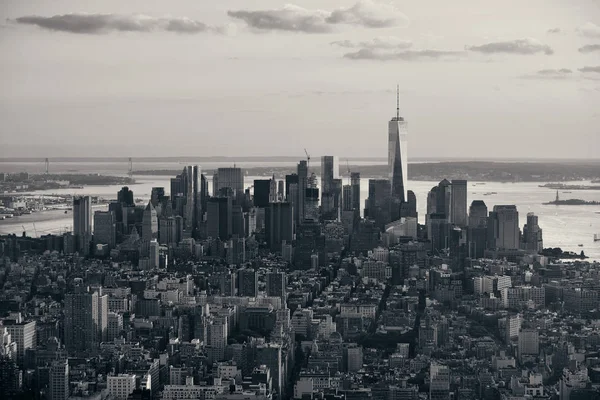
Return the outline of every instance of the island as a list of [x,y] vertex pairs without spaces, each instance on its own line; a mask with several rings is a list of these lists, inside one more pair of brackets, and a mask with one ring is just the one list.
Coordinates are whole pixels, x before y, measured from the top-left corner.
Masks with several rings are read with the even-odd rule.
[[131,185],[136,181],[130,177],[113,176],[96,174],[77,174],[73,173],[61,174],[29,174],[23,171],[22,173],[8,174],[3,181],[0,181],[0,191],[5,193],[20,192],[25,192],[39,190],[57,189],[64,188],[81,188],[87,186]]
[[[583,185],[579,185],[555,183],[548,183],[543,185],[539,185],[539,188],[540,187],[557,190],[600,190],[600,186]],[[592,183],[597,183],[599,182],[592,181]]]
[[557,191],[555,200],[548,202],[542,204],[547,205],[600,205],[600,201],[588,201],[580,199],[571,199],[561,200],[559,197],[558,191]]

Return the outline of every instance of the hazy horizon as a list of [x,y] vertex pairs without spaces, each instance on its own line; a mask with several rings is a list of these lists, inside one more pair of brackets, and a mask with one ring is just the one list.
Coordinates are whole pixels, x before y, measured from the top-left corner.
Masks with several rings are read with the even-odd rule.
[[395,87],[400,84],[400,109],[409,126],[408,160],[424,158],[594,159],[600,146],[600,2],[593,0],[544,0],[495,2],[426,0],[415,2],[364,0],[337,0],[325,3],[313,0],[295,2],[230,0],[212,3],[178,0],[169,2],[65,0],[24,2],[7,0],[0,5],[1,90],[0,95],[0,156],[15,157],[107,156],[130,157],[230,154],[303,157],[305,147],[312,154],[338,154],[347,157],[386,157],[388,119],[395,115]]

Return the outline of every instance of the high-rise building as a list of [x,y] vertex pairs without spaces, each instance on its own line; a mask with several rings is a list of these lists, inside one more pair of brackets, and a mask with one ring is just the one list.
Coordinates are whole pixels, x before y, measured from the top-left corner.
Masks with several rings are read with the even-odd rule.
[[522,246],[525,250],[537,253],[541,252],[543,249],[543,243],[542,230],[538,224],[538,217],[533,213],[531,212],[527,214],[527,222],[523,229],[523,244]]
[[163,187],[153,187],[151,190],[151,197],[150,201],[151,201],[153,206],[156,207],[164,201],[165,197],[165,188]]
[[199,165],[193,165],[193,194],[192,198],[193,204],[192,209],[192,238],[199,238],[199,231],[202,218],[203,211],[202,206],[202,198],[203,194],[200,185],[201,171]]
[[307,181],[307,186],[305,190],[304,207],[304,220],[313,221],[319,221],[319,188],[318,188],[316,175],[313,172]]
[[407,179],[407,145],[408,133],[407,122],[400,116],[399,103],[399,88],[397,94],[397,103],[396,116],[389,121],[388,128],[388,161],[389,181],[391,188],[391,193],[393,197],[401,202],[405,201],[407,197],[406,191]]
[[253,269],[249,268],[245,268],[238,270],[238,294],[241,296],[256,297],[258,294],[258,276],[257,272]]
[[211,197],[207,203],[207,236],[216,239],[227,240],[232,233],[232,199],[229,197]]
[[[244,188],[243,173],[242,169],[234,166],[235,167],[222,168],[218,168],[217,173],[218,179],[217,192],[224,188],[230,188],[233,192],[234,197],[237,199],[244,195]],[[217,195],[213,192],[213,196]]]
[[514,250],[519,249],[520,239],[519,218],[517,209],[515,205],[495,205],[492,212],[489,213],[487,228],[488,228],[488,247],[496,249]]
[[263,208],[268,207],[269,203],[270,191],[270,180],[264,179],[260,179],[258,180],[254,180],[254,189],[253,202],[255,207]]
[[167,245],[173,245],[178,243],[180,239],[178,233],[178,229],[177,218],[181,218],[180,216],[176,217],[168,216],[162,216],[159,221],[159,240],[160,244]]
[[194,179],[193,166],[186,166],[183,172],[185,176],[186,193],[185,200],[185,211],[184,216],[185,230],[191,232],[193,231],[195,209],[194,211]]
[[133,206],[135,205],[133,191],[131,190],[126,186],[125,185],[117,194],[117,201],[123,205],[126,206]]
[[17,320],[4,321],[5,327],[8,333],[11,337],[11,340],[16,343],[17,347],[16,361],[19,366],[23,366],[26,350],[36,348],[36,321],[23,322],[20,318]]
[[64,400],[68,399],[70,394],[69,387],[69,366],[67,360],[60,360],[56,361],[53,361],[49,372],[49,400]]
[[277,189],[277,182],[274,175],[273,175],[271,179],[269,181],[269,188],[270,186],[269,193],[269,202],[275,202],[279,201],[279,199]]
[[430,368],[430,395],[429,399],[434,400],[448,400],[450,397],[450,370],[448,366],[435,363],[431,363]]
[[339,160],[337,156],[321,156],[321,209],[324,219],[337,219],[337,215],[339,211],[336,207],[335,201],[337,196],[339,200],[339,195],[337,186],[334,181],[339,179]]
[[273,343],[265,343],[257,346],[256,351],[256,364],[261,365],[266,365],[269,369],[273,382],[272,381],[273,391],[277,393],[277,398],[284,398],[285,383],[284,366],[285,365],[282,358],[282,352],[281,345]]
[[537,329],[533,328],[524,328],[520,330],[518,337],[518,354],[521,359],[526,355],[537,356],[539,353],[539,333]]
[[306,160],[302,160],[298,163],[297,170],[298,181],[297,196],[297,200],[294,208],[295,216],[295,220],[296,224],[300,224],[304,222],[306,209],[305,208],[306,190],[308,186],[308,165]]
[[127,400],[129,396],[136,388],[136,382],[137,378],[135,374],[118,374],[120,375],[107,376],[107,386],[109,394],[116,400]]
[[112,211],[96,211],[94,214],[94,242],[97,244],[104,244],[108,245],[110,249],[115,248],[116,238],[116,222],[115,213]]
[[451,223],[460,227],[466,227],[468,222],[467,215],[467,180],[452,180],[451,187],[450,214],[450,223]]
[[365,214],[365,218],[368,218],[374,221],[377,227],[381,230],[392,220],[390,212],[391,206],[391,202],[390,204],[391,197],[389,181],[384,179],[369,179],[369,185],[368,198],[366,202]]
[[361,206],[360,195],[360,173],[358,172],[353,172],[352,171],[351,176],[352,196],[352,208],[360,213]]
[[101,339],[100,331],[101,323],[98,316],[101,316],[102,305],[97,292],[90,292],[88,288],[84,286],[81,279],[76,278],[75,283],[74,293],[69,293],[65,295],[65,302],[64,337],[65,345],[68,351],[77,353],[94,352]]
[[73,233],[77,239],[78,244],[77,249],[85,254],[87,253],[92,232],[92,219],[91,198],[88,196],[73,197]]
[[285,197],[287,201],[291,201],[290,196],[290,185],[295,184],[297,185],[299,182],[298,175],[295,173],[288,175],[285,176]]
[[351,372],[356,372],[363,368],[363,348],[355,343],[349,343],[344,345],[343,350],[343,357],[344,371]]
[[282,300],[282,304],[285,305],[287,297],[286,294],[286,277],[284,272],[269,272],[266,277],[266,290],[267,296],[280,297]]
[[156,210],[151,201],[149,201],[143,213],[142,232],[142,238],[147,241],[157,239],[159,230],[157,214]]
[[265,236],[268,245],[273,252],[280,252],[283,241],[291,243],[293,239],[293,206],[288,202],[277,202],[268,204],[270,205],[265,210]]
[[488,209],[484,201],[480,200],[473,200],[469,208],[468,226],[470,228],[487,227]]

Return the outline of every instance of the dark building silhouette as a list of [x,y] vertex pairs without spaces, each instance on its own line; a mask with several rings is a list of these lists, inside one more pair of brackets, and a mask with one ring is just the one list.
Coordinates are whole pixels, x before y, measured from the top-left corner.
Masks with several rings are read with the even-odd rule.
[[126,186],[125,186],[118,192],[117,197],[117,201],[122,204],[126,206],[133,206],[134,204],[134,198],[133,191],[132,191]]
[[232,201],[231,197],[213,197],[208,200],[207,207],[207,235],[209,238],[227,240],[232,233]]
[[243,296],[256,297],[258,294],[258,276],[257,272],[253,269],[249,268],[243,268],[237,271],[238,277],[238,295]]
[[269,207],[269,201],[270,189],[271,181],[263,179],[261,180],[254,180],[254,195],[253,202],[255,207],[264,208]]
[[281,251],[281,247],[283,240],[290,244],[293,239],[293,206],[288,202],[278,202],[274,203],[270,203],[265,211],[265,235],[267,243],[272,252],[277,252]]
[[369,187],[368,198],[366,202],[365,217],[374,221],[377,227],[381,230],[392,220],[391,215],[391,190],[389,180],[385,179],[369,179]]

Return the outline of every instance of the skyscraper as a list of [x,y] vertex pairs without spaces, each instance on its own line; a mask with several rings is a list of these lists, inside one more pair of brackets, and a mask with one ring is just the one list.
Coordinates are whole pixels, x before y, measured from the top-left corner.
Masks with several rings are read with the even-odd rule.
[[117,201],[120,203],[125,206],[133,206],[134,204],[134,198],[133,191],[132,191],[126,186],[125,185],[117,194]]
[[487,232],[488,210],[486,204],[481,200],[474,200],[471,204],[469,209],[468,226],[468,253],[470,258],[481,258],[484,256],[484,252],[487,247]]
[[238,295],[243,296],[256,297],[258,294],[258,276],[257,272],[253,269],[249,268],[245,268],[238,270]]
[[462,227],[467,227],[467,180],[452,180],[451,185],[450,212],[450,223]]
[[201,172],[198,165],[193,165],[193,207],[192,216],[192,237],[198,238],[199,234],[200,222],[201,224],[203,211],[202,208],[202,203],[201,199],[203,194],[201,190],[200,183]]
[[91,198],[88,196],[73,197],[73,232],[77,239],[77,249],[86,253],[88,249],[89,242],[92,232],[92,221]]
[[358,172],[353,172],[352,171],[351,176],[352,196],[352,208],[360,213],[361,206],[360,195],[360,173]]
[[527,214],[527,222],[523,229],[523,249],[533,252],[537,253],[543,250],[543,245],[542,230],[538,224],[538,217],[533,213],[531,212]]
[[366,202],[365,217],[375,221],[376,226],[381,230],[391,221],[391,216],[390,211],[391,205],[390,201],[391,197],[389,181],[384,179],[369,179],[369,185],[368,198]]
[[498,249],[512,250],[519,249],[520,235],[518,210],[515,205],[495,205],[492,212],[490,212],[488,220],[488,247]]
[[260,179],[258,180],[254,180],[254,191],[253,202],[255,207],[263,208],[268,207],[269,203],[270,193],[270,180],[264,179]]
[[[224,188],[230,188],[233,192],[234,197],[238,199],[244,196],[243,181],[243,173],[242,169],[234,166],[235,167],[222,168],[218,168],[217,172],[218,178],[217,192]],[[217,195],[216,193],[213,193],[213,197]]]
[[149,201],[143,213],[142,228],[142,238],[145,240],[150,241],[154,239],[157,239],[159,230],[157,215],[157,213],[151,201]]
[[110,211],[96,211],[94,214],[94,242],[97,244],[104,244],[108,245],[111,249],[115,247],[116,237],[116,220],[114,212]]
[[286,279],[285,272],[268,272],[266,279],[266,288],[267,296],[280,297],[282,300],[282,304],[285,305],[287,296],[286,295]]
[[307,185],[305,190],[304,207],[304,220],[319,221],[319,189],[317,186],[317,180],[316,176],[313,172],[307,181]]
[[484,227],[487,225],[488,209],[484,201],[480,200],[473,200],[469,208],[468,226],[471,228]]
[[64,400],[68,399],[70,394],[69,387],[69,366],[67,360],[52,361],[49,373],[49,389],[48,396],[49,400]]
[[391,186],[391,193],[393,197],[401,202],[405,201],[407,197],[406,191],[407,177],[407,137],[408,133],[407,122],[400,116],[399,105],[399,87],[397,90],[397,108],[396,116],[389,121],[388,128],[388,164],[389,182]]
[[305,205],[306,189],[308,186],[308,165],[306,160],[301,160],[298,164],[297,169],[298,183],[296,207],[294,208],[295,216],[295,221],[297,225],[303,223],[305,216]]
[[450,397],[450,370],[448,366],[434,363],[431,363],[430,368],[430,400],[448,400]]
[[274,202],[269,204],[269,207],[265,211],[265,234],[267,243],[272,252],[280,252],[282,243],[284,241],[291,243],[293,239],[293,210],[292,205],[288,202]]
[[232,209],[233,209],[231,197],[213,197],[208,200],[207,207],[207,236],[216,239],[227,240],[232,233],[233,228]]
[[98,293],[96,292],[91,293],[83,284],[82,279],[76,278],[75,283],[74,293],[69,293],[65,295],[65,306],[64,339],[67,350],[75,353],[91,351],[95,350],[100,341],[99,332],[99,310],[101,306]]
[[337,156],[322,156],[321,159],[321,207],[324,218],[333,219],[336,217],[335,208],[335,197],[336,185],[334,184],[334,180],[339,179],[339,160]]

